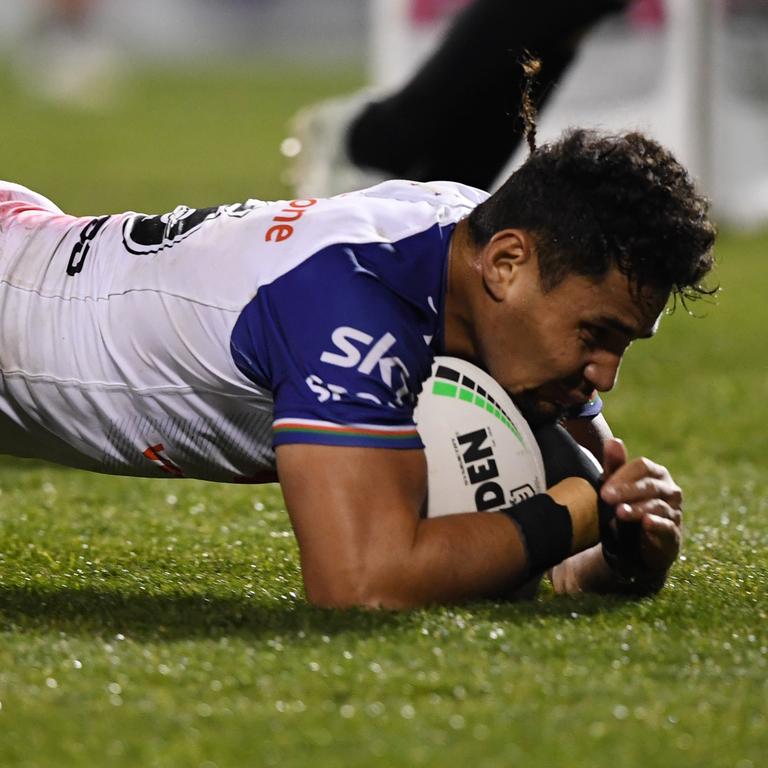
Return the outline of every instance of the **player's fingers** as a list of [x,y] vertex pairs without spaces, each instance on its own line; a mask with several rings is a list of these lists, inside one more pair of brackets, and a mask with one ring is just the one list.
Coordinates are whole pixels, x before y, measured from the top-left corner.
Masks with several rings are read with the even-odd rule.
[[676,559],[680,551],[682,538],[681,531],[671,520],[654,515],[648,515],[643,518],[642,525],[644,537],[643,556],[647,566],[653,570],[665,571]]
[[643,528],[649,534],[663,535],[665,534],[677,536],[679,533],[678,526],[670,518],[663,516],[654,514],[650,514],[643,517]]
[[617,517],[622,520],[627,522],[640,520],[648,516],[654,516],[664,518],[670,520],[675,526],[679,527],[682,523],[682,514],[681,510],[672,506],[660,498],[655,498],[633,504],[621,504],[617,505],[616,510]]
[[650,477],[660,479],[671,479],[671,476],[667,468],[645,457],[640,457],[627,462],[617,469],[610,479],[610,484],[629,483],[645,477]]
[[606,502],[614,504],[632,504],[657,498],[666,501],[672,506],[678,508],[682,508],[682,490],[670,479],[661,479],[645,477],[633,482],[619,483],[614,482],[608,483],[603,487],[601,495]]
[[653,515],[646,515],[641,522],[645,539],[644,550],[646,554],[646,559],[654,553],[662,557],[669,557],[671,562],[679,551],[682,539],[681,529],[676,526],[670,519]]
[[603,458],[604,476],[607,478],[614,474],[617,470],[627,462],[627,453],[626,448],[622,440],[618,438],[610,438],[603,443]]

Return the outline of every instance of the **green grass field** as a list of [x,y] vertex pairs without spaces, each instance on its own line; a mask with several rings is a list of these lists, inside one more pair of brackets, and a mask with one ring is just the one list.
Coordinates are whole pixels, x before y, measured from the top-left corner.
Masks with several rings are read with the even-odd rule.
[[[558,598],[547,592],[530,604],[482,603],[403,614],[324,611],[308,607],[303,600],[297,552],[278,488],[110,478],[9,459],[0,460],[0,767],[9,768],[88,766],[236,768],[243,766],[503,766],[760,768],[768,763],[768,481],[764,416],[768,393],[767,235],[723,235],[718,246],[722,294],[716,303],[695,305],[696,319],[680,311],[665,320],[659,337],[632,348],[616,391],[606,398],[608,417],[634,454],[646,453],[669,465],[687,492],[687,542],[666,590],[656,599]],[[288,115],[304,102],[355,85],[355,75],[297,72],[256,75],[256,66],[211,73],[145,75],[135,80],[113,112],[87,114],[28,103],[1,74],[4,119],[0,133],[0,175],[40,190],[74,213],[97,213],[130,208],[158,213],[181,203],[200,205],[285,194],[278,147]]]

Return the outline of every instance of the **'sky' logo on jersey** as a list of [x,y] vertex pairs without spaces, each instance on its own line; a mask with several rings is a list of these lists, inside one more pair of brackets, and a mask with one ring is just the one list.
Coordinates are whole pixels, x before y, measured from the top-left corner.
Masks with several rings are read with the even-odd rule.
[[393,390],[396,402],[401,405],[404,397],[410,392],[408,382],[410,375],[407,367],[398,356],[388,354],[397,342],[396,337],[388,331],[378,339],[363,331],[349,326],[339,326],[332,332],[331,339],[337,351],[324,351],[320,358],[321,362],[344,368],[354,368],[364,375],[377,375],[387,387]]

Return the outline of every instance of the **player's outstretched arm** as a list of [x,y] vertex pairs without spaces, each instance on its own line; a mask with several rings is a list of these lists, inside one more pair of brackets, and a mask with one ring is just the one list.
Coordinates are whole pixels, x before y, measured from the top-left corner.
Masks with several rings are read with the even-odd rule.
[[608,564],[599,545],[575,555],[553,569],[552,579],[556,592],[573,593],[585,591],[602,592],[630,592],[645,594],[658,591],[665,582],[667,572],[679,554],[682,538],[682,492],[666,468],[643,457],[628,461],[625,447],[620,440],[612,439],[606,442],[604,449],[605,481],[601,490],[602,500],[615,507],[617,521],[639,526],[635,556],[637,561],[632,577],[624,576]]
[[[423,451],[292,444],[277,447],[278,474],[299,545],[307,597],[313,603],[324,606],[347,607],[357,606],[399,609],[505,594],[521,585],[529,576],[529,542],[524,541],[520,526],[504,514],[476,512],[425,519],[419,517],[426,498],[426,464]],[[598,539],[597,496],[590,484],[579,478],[568,478],[548,491],[548,504],[567,508],[571,526],[570,553],[590,548]],[[554,521],[559,510],[552,510]]]

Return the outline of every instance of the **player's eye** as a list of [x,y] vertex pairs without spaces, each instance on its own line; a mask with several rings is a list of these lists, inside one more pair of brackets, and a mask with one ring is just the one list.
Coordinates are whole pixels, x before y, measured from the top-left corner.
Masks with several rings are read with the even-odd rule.
[[630,339],[612,329],[602,327],[593,325],[583,325],[580,331],[580,337],[584,347],[590,349],[602,349],[618,355],[623,355],[626,350],[631,343]]
[[579,333],[579,337],[582,345],[590,349],[595,347],[598,342],[598,334],[594,328],[590,326],[582,327]]

